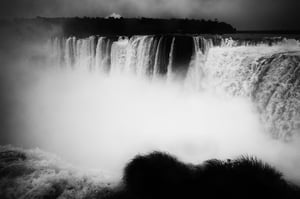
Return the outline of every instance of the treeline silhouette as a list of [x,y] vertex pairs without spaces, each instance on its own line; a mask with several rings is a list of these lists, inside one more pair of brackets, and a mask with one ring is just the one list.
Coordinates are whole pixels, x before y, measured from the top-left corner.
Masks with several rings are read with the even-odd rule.
[[126,167],[124,171],[123,184],[110,192],[103,198],[108,199],[174,199],[207,198],[216,199],[220,198],[245,199],[261,198],[284,199],[300,198],[300,192],[298,187],[284,180],[280,172],[279,172],[269,165],[252,157],[243,157],[233,160],[229,160],[223,161],[214,159],[206,161],[202,164],[198,165],[188,165],[179,161],[174,157],[164,153],[159,152],[155,152],[147,155],[135,157]]
[[84,37],[92,35],[138,35],[161,34],[216,34],[235,33],[236,29],[229,24],[223,22],[219,22],[216,18],[214,21],[210,20],[182,19],[165,19],[143,18],[93,18],[85,17],[81,18],[77,17],[73,18],[50,18],[38,17],[31,20],[41,25],[59,25],[63,27],[63,32],[64,36],[73,36]]

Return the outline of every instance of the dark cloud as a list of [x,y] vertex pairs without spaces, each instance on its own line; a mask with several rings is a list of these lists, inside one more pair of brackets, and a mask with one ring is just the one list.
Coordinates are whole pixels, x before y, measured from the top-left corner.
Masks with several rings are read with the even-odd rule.
[[86,1],[78,0],[1,0],[0,5],[0,17],[25,17],[46,16],[50,17],[61,16],[106,16],[114,12],[118,13],[127,17],[136,17],[140,16],[153,17],[159,17],[208,18],[212,19],[216,18],[231,23],[239,29],[300,29],[300,11],[300,0],[84,0]]

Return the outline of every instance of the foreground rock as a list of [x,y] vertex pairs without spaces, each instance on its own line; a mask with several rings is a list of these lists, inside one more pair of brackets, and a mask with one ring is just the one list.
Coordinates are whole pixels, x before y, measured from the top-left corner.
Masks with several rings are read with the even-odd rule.
[[149,198],[173,199],[194,198],[250,198],[276,198],[281,199],[296,198],[300,198],[300,191],[298,187],[284,180],[281,174],[269,165],[262,162],[254,158],[248,157],[244,157],[234,160],[221,161],[219,160],[209,160],[200,165],[188,165],[178,161],[177,159],[167,154],[157,152],[144,156],[138,156],[127,165],[124,176],[123,188],[108,196],[109,199],[140,198],[138,199]]

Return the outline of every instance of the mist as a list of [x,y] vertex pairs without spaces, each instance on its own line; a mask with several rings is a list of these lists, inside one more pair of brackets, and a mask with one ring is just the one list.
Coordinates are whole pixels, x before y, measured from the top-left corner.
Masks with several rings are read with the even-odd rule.
[[83,70],[73,70],[64,68],[51,64],[51,52],[47,45],[47,35],[16,40],[15,35],[3,35],[2,39],[7,48],[1,48],[1,57],[5,63],[1,69],[1,117],[1,144],[10,144],[26,148],[38,148],[55,154],[79,168],[87,170],[99,170],[109,174],[113,180],[118,180],[126,163],[138,154],[143,154],[156,150],[167,152],[188,163],[200,163],[205,160],[213,158],[225,159],[238,157],[242,155],[255,156],[271,164],[284,173],[286,178],[295,182],[300,183],[300,160],[299,153],[300,147],[299,138],[295,137],[293,141],[286,143],[279,140],[275,140],[265,131],[253,104],[245,98],[223,96],[208,90],[196,92],[188,88],[179,81],[167,82],[163,79],[140,78],[128,75],[114,75],[94,73]]
[[[9,122],[9,127],[2,135],[4,144],[11,144],[27,148],[38,148],[55,154],[79,168],[86,169],[96,169],[108,173],[112,179],[119,179],[126,163],[137,154],[144,154],[155,150],[164,151],[177,156],[180,160],[191,163],[200,163],[205,160],[213,158],[225,159],[238,157],[242,155],[254,155],[275,166],[284,173],[288,179],[299,182],[300,176],[299,139],[295,138],[291,143],[284,143],[273,139],[264,130],[254,107],[246,98],[230,98],[218,95],[208,91],[197,93],[188,89],[180,82],[167,82],[163,79],[155,81],[123,75],[105,75],[79,70],[62,69],[54,65],[47,65],[47,56],[51,54],[46,47],[42,45],[30,45],[26,43],[23,47],[25,54],[9,62],[9,71],[7,68],[5,81],[7,86],[6,90],[2,90],[2,99],[9,98],[9,103],[1,104],[10,114],[5,116],[5,121]],[[33,58],[27,54],[36,53],[37,46],[40,50],[37,57]]]

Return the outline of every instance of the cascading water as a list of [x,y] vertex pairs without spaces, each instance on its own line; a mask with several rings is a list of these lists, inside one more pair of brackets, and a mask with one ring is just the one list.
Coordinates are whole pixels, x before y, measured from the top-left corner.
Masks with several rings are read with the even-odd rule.
[[205,82],[213,88],[224,91],[229,94],[235,96],[247,96],[254,102],[262,116],[262,120],[268,130],[276,138],[290,139],[293,134],[299,133],[299,103],[299,82],[295,80],[299,79],[299,42],[290,40],[277,43],[271,46],[264,44],[247,46],[227,47],[214,47],[211,51],[204,66],[205,74]]
[[175,41],[175,37],[172,38],[171,48],[170,50],[168,63],[167,70],[167,78],[169,81],[172,77],[172,73],[173,57],[174,47]]
[[193,37],[194,45],[194,56],[191,60],[189,69],[188,70],[188,76],[186,79],[186,83],[190,84],[195,90],[199,90],[203,87],[201,85],[204,77],[204,73],[203,69],[207,58],[208,52],[213,46],[213,42],[212,39],[206,39],[200,36],[196,36],[198,37]]
[[[240,96],[247,97],[253,101],[261,115],[261,119],[267,129],[275,138],[289,139],[295,134],[299,134],[300,130],[300,64],[300,43],[295,40],[269,40],[265,42],[242,41],[219,37],[207,38],[200,36],[193,36],[193,53],[189,58],[189,64],[185,66],[187,72],[184,78],[184,85],[189,88],[198,91],[202,89],[214,90],[232,96]],[[171,82],[176,65],[174,49],[179,48],[176,36],[169,38],[162,36],[139,36],[112,38],[92,36],[84,39],[68,38],[56,38],[52,40],[52,47],[54,54],[54,62],[66,68],[82,68],[91,71],[100,71],[105,73],[118,74],[124,73],[135,74],[140,77],[156,77],[160,75]]]

